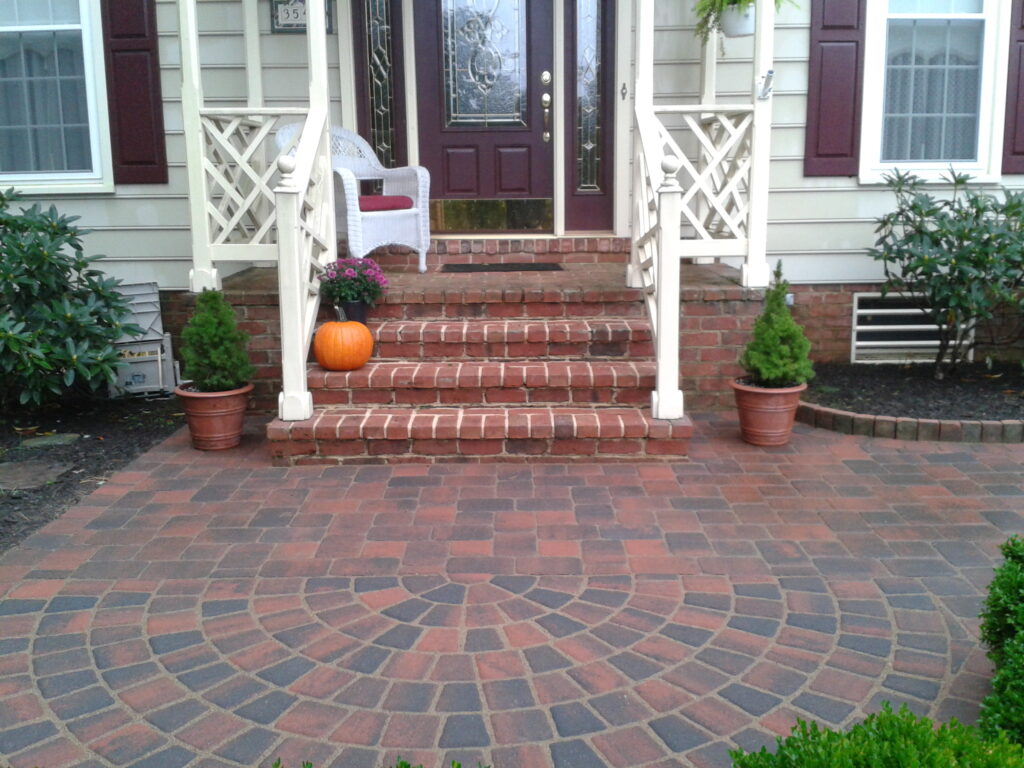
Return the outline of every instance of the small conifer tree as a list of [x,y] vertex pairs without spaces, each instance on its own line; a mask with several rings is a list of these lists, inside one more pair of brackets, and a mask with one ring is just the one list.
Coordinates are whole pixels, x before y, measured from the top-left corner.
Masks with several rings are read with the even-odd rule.
[[193,388],[202,392],[216,392],[232,390],[244,386],[254,373],[246,348],[248,335],[237,327],[234,311],[221,292],[205,290],[197,297],[195,312],[182,333],[183,343],[181,354],[185,368],[185,376],[191,379]]
[[796,386],[804,383],[814,376],[812,364],[809,358],[810,343],[804,334],[802,327],[793,320],[785,299],[790,285],[782,277],[781,260],[774,271],[774,284],[766,293],[763,312],[756,322],[751,340],[740,358],[740,365],[746,370],[751,384],[762,387],[777,388]]

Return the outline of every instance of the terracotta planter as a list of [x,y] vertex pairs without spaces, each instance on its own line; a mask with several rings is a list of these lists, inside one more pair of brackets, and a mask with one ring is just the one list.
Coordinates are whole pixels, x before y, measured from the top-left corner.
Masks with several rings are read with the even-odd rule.
[[730,6],[724,9],[720,16],[720,28],[723,35],[730,38],[750,36],[755,33],[755,7],[751,5],[741,9],[737,6]]
[[788,443],[802,392],[807,388],[807,384],[785,388],[770,388],[753,386],[737,381],[731,381],[739,414],[741,433],[743,440],[753,445],[762,446],[780,446]]
[[194,448],[201,450],[223,450],[237,446],[241,439],[245,414],[254,385],[250,383],[242,388],[220,392],[201,392],[187,390],[177,386],[175,393],[179,398],[185,412]]

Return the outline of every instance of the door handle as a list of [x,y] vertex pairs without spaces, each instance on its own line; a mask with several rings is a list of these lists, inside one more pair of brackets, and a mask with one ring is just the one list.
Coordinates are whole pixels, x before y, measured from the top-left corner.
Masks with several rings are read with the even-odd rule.
[[550,129],[552,96],[548,93],[541,94],[541,104],[543,111],[543,127],[542,140],[546,143],[551,142],[551,133]]

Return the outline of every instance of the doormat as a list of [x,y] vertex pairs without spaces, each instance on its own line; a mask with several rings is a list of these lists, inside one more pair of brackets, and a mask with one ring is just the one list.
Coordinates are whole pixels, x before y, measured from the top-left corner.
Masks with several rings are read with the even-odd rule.
[[457,264],[449,263],[443,265],[441,271],[451,273],[509,272],[537,272],[562,271],[562,265],[555,263],[510,262],[506,263],[480,264]]

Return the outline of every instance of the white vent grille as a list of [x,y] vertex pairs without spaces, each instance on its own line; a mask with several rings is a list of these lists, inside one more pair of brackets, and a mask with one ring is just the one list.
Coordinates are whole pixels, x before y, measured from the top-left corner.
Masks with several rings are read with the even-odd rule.
[[855,363],[902,363],[934,361],[939,345],[938,330],[928,315],[906,298],[893,293],[884,297],[879,293],[858,293],[854,295],[853,312],[853,330],[851,348],[851,361]]

